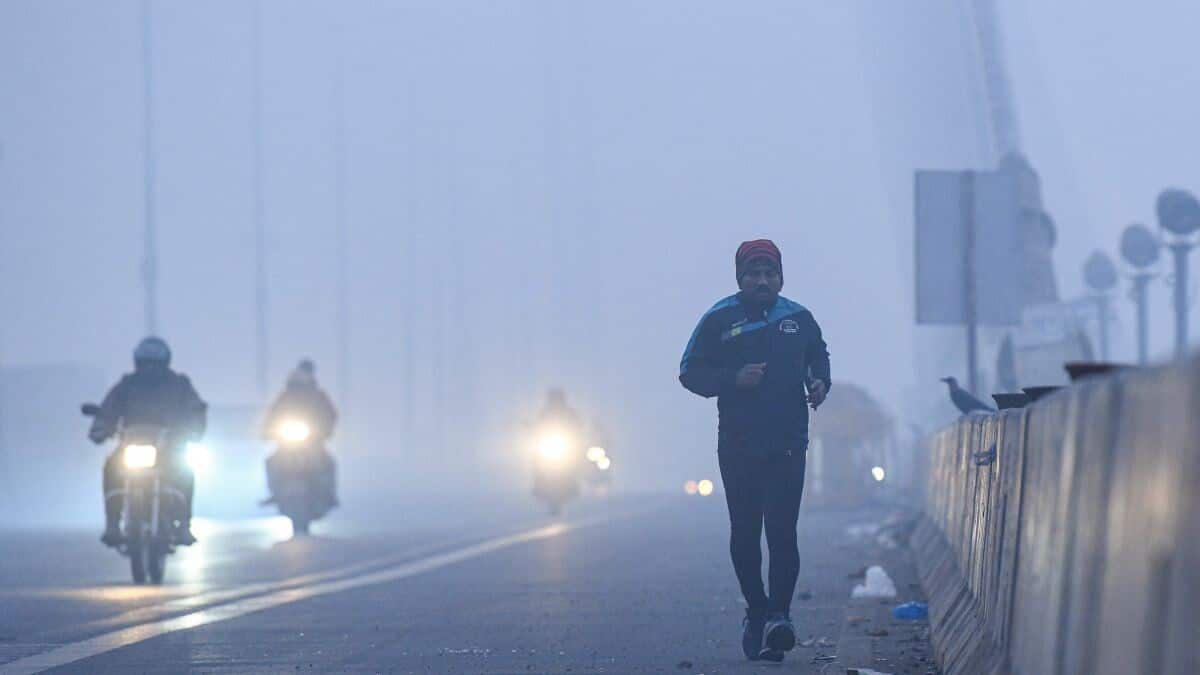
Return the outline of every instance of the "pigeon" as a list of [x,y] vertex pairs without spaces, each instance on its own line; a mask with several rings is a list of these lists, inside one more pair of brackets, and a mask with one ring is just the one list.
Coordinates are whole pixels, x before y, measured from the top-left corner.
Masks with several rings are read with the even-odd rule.
[[975,397],[969,392],[960,386],[955,377],[946,377],[941,380],[948,385],[951,400],[957,409],[964,415],[974,411],[993,411],[994,409]]

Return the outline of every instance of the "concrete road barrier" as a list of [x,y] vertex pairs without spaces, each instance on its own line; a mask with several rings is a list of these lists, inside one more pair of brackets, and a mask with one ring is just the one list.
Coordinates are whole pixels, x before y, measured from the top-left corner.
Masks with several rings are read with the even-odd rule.
[[1200,673],[1200,360],[1183,364],[1089,379],[1020,410],[966,416],[932,438],[924,518],[913,539],[930,605],[935,653],[946,674],[1013,673],[1021,675]]

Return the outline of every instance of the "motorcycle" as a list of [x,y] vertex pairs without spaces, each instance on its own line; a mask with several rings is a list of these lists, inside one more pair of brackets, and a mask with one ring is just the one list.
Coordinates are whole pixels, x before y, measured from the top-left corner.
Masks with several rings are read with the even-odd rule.
[[[136,584],[150,583],[161,584],[164,578],[167,556],[175,551],[174,533],[176,516],[182,514],[186,506],[186,496],[163,475],[167,472],[165,453],[169,451],[168,429],[148,425],[122,426],[117,433],[119,451],[124,469],[124,481],[120,492],[123,502],[121,523],[123,543],[116,547],[118,551],[129,558],[132,579]],[[94,417],[100,412],[99,407],[93,404],[84,404],[81,409],[85,416]]]
[[578,462],[581,448],[579,442],[569,433],[560,429],[549,428],[541,430],[536,439],[534,463],[534,483],[533,494],[545,502],[551,516],[557,516],[561,513],[566,503],[578,496],[579,492]]
[[312,522],[326,515],[336,504],[334,488],[334,469],[331,458],[309,424],[302,419],[290,418],[279,423],[272,433],[278,449],[267,459],[267,478],[271,496],[265,503],[275,503],[280,513],[291,520],[294,535],[308,535]]

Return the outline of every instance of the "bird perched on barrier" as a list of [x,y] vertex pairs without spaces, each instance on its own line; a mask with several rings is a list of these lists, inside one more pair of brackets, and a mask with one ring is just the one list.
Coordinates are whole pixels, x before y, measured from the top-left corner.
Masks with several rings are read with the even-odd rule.
[[987,405],[960,386],[955,377],[945,377],[940,380],[948,385],[950,397],[952,402],[959,411],[964,415],[974,411],[993,411],[992,407]]

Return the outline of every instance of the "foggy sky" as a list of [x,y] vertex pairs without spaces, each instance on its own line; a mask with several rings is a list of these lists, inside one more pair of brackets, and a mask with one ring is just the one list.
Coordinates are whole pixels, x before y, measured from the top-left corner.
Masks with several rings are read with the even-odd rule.
[[[264,201],[269,238],[271,381],[279,384],[299,356],[313,355],[328,387],[335,385],[334,77],[339,48],[344,58],[351,271],[352,396],[343,406],[376,451],[436,466],[445,456],[478,456],[480,471],[497,470],[548,385],[563,384],[588,415],[603,420],[633,464],[664,480],[710,470],[716,431],[713,406],[684,392],[675,381],[680,353],[698,317],[734,288],[732,254],[741,239],[770,236],[784,249],[786,295],[811,308],[830,341],[835,378],[865,385],[901,415],[918,383],[912,363],[921,343],[912,325],[911,170],[979,165],[982,152],[955,2],[908,3],[526,2],[262,3]],[[116,378],[141,334],[142,123],[139,2],[6,2],[0,5],[0,283],[0,363],[72,362],[100,367]],[[1156,8],[1028,0],[1003,3],[1008,56],[1026,152],[1042,175],[1045,198],[1061,229],[1055,264],[1064,297],[1081,294],[1080,265],[1094,247],[1113,251],[1122,226],[1138,219],[1153,226],[1153,197],[1168,184],[1199,190],[1192,129],[1200,115],[1200,83],[1190,39],[1200,11],[1194,3],[1156,3]],[[205,397],[218,404],[255,402],[249,3],[228,2],[153,4],[156,136],[162,332]],[[1170,351],[1169,294],[1158,286],[1153,299],[1155,353]],[[1118,357],[1132,356],[1132,314],[1122,305]]]

